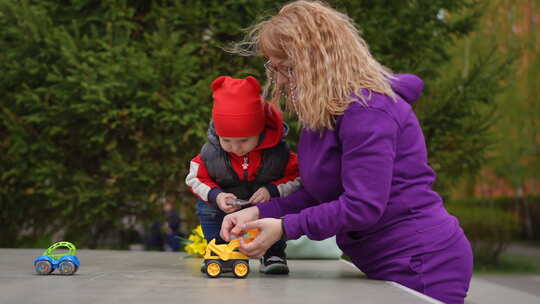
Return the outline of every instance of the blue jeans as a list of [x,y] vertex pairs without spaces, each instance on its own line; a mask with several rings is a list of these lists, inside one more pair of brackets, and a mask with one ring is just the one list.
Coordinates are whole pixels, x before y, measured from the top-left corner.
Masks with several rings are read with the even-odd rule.
[[[214,204],[209,204],[201,200],[198,200],[196,206],[196,213],[199,218],[200,222],[205,238],[209,242],[215,238],[216,240],[216,244],[222,244],[226,243],[220,236],[220,231],[223,219],[226,214]],[[266,254],[271,255],[284,256],[285,254],[286,242],[280,240],[271,246],[268,250]]]

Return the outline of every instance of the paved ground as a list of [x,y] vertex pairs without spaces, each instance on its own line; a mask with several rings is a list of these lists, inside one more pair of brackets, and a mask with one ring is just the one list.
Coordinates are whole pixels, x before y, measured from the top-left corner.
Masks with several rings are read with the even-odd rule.
[[[471,282],[469,293],[465,303],[470,304],[479,304],[483,303],[498,304],[536,304],[540,303],[540,296],[538,292],[540,285],[540,276],[500,275],[493,275],[489,276],[474,276]],[[531,293],[531,288],[535,288],[537,292]],[[522,288],[525,286],[529,288]]]
[[[35,256],[41,254],[43,250],[15,249],[0,249],[0,304],[21,303],[150,303],[236,303],[240,302],[255,303],[366,303],[438,303],[436,301],[393,283],[365,279],[361,272],[346,262],[338,261],[294,260],[290,261],[292,271],[290,276],[266,276],[258,273],[258,261],[251,261],[252,271],[247,279],[235,279],[229,276],[218,279],[208,279],[199,272],[200,259],[184,259],[181,254],[166,252],[103,251],[79,250],[78,255],[83,265],[76,275],[67,277],[58,275],[40,276],[34,274],[32,263]],[[540,275],[474,275],[466,304],[494,303],[515,304],[540,303]],[[540,260],[539,251],[515,248],[510,251],[528,252]]]
[[30,304],[35,303],[131,303],[215,303],[223,304],[232,303],[307,303],[432,303],[436,301],[393,283],[366,279],[359,271],[348,263],[336,260],[291,260],[290,264],[292,271],[289,276],[268,276],[258,273],[258,261],[251,261],[252,271],[246,280],[229,277],[210,279],[199,272],[200,259],[183,259],[179,253],[161,252],[106,251],[79,250],[78,255],[82,264],[78,272],[72,276],[51,275],[41,276],[35,274],[32,266],[34,257],[40,255],[43,250],[7,249],[0,249],[0,302],[5,304],[18,303]]
[[[529,303],[540,303],[540,275],[536,274],[479,274],[474,276],[468,298],[468,303],[510,303],[514,304]],[[522,257],[533,264],[540,270],[540,248],[521,244],[512,244],[505,252],[516,257]]]

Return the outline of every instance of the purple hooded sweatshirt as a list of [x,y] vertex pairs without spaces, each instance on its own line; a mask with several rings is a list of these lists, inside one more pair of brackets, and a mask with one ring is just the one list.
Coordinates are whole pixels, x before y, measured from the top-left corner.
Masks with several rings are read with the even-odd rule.
[[351,103],[343,115],[336,118],[335,129],[322,132],[302,129],[298,146],[299,166],[303,187],[286,197],[275,198],[266,203],[257,204],[261,218],[283,218],[286,235],[290,239],[296,239],[303,235],[313,240],[321,240],[336,235],[338,246],[352,259],[353,263],[369,276],[376,277],[385,261],[441,250],[463,237],[463,232],[456,218],[448,213],[444,207],[440,196],[431,189],[436,175],[428,164],[425,141],[418,121],[410,104],[418,99],[423,88],[423,81],[415,75],[400,74],[391,83],[396,95],[396,101],[385,95],[363,91],[368,107],[357,102]]

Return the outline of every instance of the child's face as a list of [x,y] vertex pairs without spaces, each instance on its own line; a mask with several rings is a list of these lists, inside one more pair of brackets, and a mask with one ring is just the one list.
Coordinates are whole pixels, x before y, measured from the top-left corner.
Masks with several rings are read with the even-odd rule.
[[219,137],[220,144],[223,149],[227,152],[233,153],[239,156],[243,156],[252,151],[258,144],[259,136],[252,136],[250,137]]

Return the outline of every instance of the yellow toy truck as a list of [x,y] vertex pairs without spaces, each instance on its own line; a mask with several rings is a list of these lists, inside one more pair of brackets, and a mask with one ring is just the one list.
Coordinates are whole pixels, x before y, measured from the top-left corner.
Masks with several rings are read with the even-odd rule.
[[[240,246],[240,240],[238,239],[233,240],[226,244],[219,245],[215,244],[215,238],[207,245],[204,260],[204,272],[211,278],[217,278],[224,272],[232,272],[236,278],[245,278],[249,273],[249,257],[238,251],[238,247]],[[250,242],[255,238],[259,231],[255,229],[246,232],[242,237],[245,242]]]

